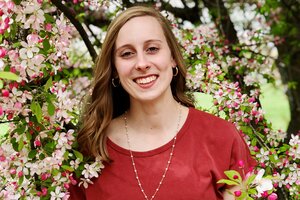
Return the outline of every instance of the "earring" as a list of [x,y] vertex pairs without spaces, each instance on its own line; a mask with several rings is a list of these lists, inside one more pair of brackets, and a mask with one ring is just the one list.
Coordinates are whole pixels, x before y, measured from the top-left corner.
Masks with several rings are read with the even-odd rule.
[[[119,86],[120,84],[120,80],[117,76],[117,78],[112,78],[111,81],[114,88],[115,86],[115,88]],[[116,85],[115,80],[118,80],[118,82]]]
[[177,66],[174,68],[172,69],[175,69],[175,73],[173,70],[173,76],[177,76],[177,75],[179,71]]

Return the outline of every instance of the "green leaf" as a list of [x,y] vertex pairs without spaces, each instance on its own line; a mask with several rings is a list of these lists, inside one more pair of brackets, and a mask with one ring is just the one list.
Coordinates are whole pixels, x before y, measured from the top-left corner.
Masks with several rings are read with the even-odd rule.
[[[240,172],[238,172],[234,170],[229,170],[224,172],[225,174],[229,179],[237,182],[240,183],[242,182],[242,179],[239,173]],[[233,178],[236,176],[237,176],[237,178]]]
[[244,199],[248,196],[247,193],[243,192],[242,192],[241,196],[237,197],[236,196],[236,200],[246,200]]
[[30,107],[34,115],[35,115],[38,122],[41,123],[42,117],[42,109],[39,103],[34,101],[32,102]]
[[22,125],[18,126],[13,132],[15,133],[16,131],[19,135],[24,134],[24,133],[26,129],[26,125]]
[[21,0],[13,0],[13,2],[17,5],[19,5],[21,2]]
[[21,137],[18,143],[18,151],[20,152],[22,150],[24,146],[24,142],[23,137]]
[[0,78],[0,89],[2,89],[4,84],[3,83],[3,82]]
[[246,181],[246,185],[248,185],[252,183],[256,176],[257,175],[253,174],[250,176],[249,177]]
[[81,163],[83,160],[83,156],[79,151],[73,150],[74,153],[76,157],[77,158],[80,160]]
[[17,151],[18,151],[18,143],[16,142],[16,138],[12,138],[10,141],[12,145],[14,150]]
[[225,179],[222,179],[217,182],[218,183],[223,183],[229,185],[239,185],[239,183],[237,183],[237,182]]
[[55,19],[50,15],[46,13],[45,15],[44,13],[45,20],[46,22],[51,23],[55,22]]
[[22,184],[24,180],[24,175],[20,177],[18,181],[18,184],[21,185],[22,185]]
[[32,137],[32,136],[27,130],[26,132],[26,136],[28,141],[31,141]]
[[53,103],[49,100],[50,101],[46,101],[48,102],[47,110],[49,115],[52,116],[55,114],[55,107]]
[[51,76],[47,81],[44,87],[44,91],[48,91],[49,88],[53,86],[53,81]]
[[59,174],[59,170],[55,169],[53,169],[51,173],[54,177],[55,176]]
[[33,149],[35,150],[31,150],[28,155],[29,158],[31,159],[35,158],[36,154],[37,154],[37,150]]
[[46,154],[51,155],[53,152],[55,147],[55,143],[53,142],[49,142],[44,146],[44,150],[48,153]]
[[1,71],[0,74],[0,78],[4,79],[11,80],[15,81],[18,80],[19,76],[11,72],[9,72]]
[[71,167],[66,165],[62,165],[61,167],[66,170],[71,171],[69,172],[73,172],[75,170]]
[[257,193],[256,189],[252,188],[250,189],[248,189],[248,193],[253,195],[257,194]]
[[43,50],[47,52],[50,48],[51,46],[48,39],[44,39],[43,42]]

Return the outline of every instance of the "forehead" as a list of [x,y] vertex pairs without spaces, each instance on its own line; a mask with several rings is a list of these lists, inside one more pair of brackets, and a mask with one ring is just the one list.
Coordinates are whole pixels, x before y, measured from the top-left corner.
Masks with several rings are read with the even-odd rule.
[[116,47],[117,47],[130,43],[134,43],[141,42],[149,40],[157,40],[166,41],[165,36],[161,25],[156,18],[155,18],[151,16],[142,16],[140,17],[135,17],[126,22],[120,30],[117,37],[116,42]]

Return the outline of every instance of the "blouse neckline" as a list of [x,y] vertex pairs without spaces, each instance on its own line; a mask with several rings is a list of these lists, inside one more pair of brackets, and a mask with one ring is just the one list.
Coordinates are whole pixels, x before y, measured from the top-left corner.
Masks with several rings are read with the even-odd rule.
[[[170,141],[163,145],[154,149],[146,151],[131,151],[135,158],[136,157],[148,157],[163,153],[165,151],[171,148],[172,147],[174,138],[173,137]],[[192,108],[189,108],[188,114],[186,119],[184,123],[180,129],[177,134],[176,144],[180,141],[183,136],[187,131],[186,131],[188,128],[191,122],[192,116]],[[130,156],[130,152],[129,150],[118,145],[111,140],[107,137],[107,143],[108,147],[117,152],[127,156]],[[175,149],[176,151],[176,146]]]

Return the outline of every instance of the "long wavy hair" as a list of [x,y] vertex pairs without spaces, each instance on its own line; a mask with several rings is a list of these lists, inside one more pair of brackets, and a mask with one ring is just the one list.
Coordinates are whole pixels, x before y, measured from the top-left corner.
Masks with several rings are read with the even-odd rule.
[[115,43],[120,29],[126,22],[135,17],[146,16],[152,16],[159,22],[162,28],[172,55],[178,67],[178,72],[177,76],[174,76],[171,82],[171,88],[174,99],[184,105],[190,107],[194,107],[193,102],[186,94],[186,84],[185,80],[186,72],[186,67],[182,56],[181,49],[173,33],[169,21],[156,10],[154,8],[142,6],[134,6],[124,11],[114,19],[108,27],[107,34],[103,43],[101,52],[96,61],[94,71],[94,78],[92,84],[92,93],[86,104],[81,117],[81,128],[78,134],[77,140],[81,151],[85,156],[96,157],[100,155],[105,161],[110,161],[106,148],[106,135],[105,131],[112,119],[122,114],[128,109],[130,104],[128,94],[120,84],[117,88],[112,86],[112,78],[116,77],[117,74],[114,63],[114,57]]

